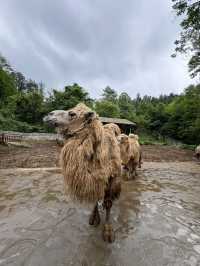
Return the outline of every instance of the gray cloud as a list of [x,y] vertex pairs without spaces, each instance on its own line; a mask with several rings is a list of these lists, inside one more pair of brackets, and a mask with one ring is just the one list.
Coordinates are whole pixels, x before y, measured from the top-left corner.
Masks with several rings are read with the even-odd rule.
[[186,62],[181,58],[172,59],[170,55],[173,50],[173,41],[177,38],[179,30],[177,21],[172,13],[170,0],[163,1],[157,0],[147,1],[143,0],[139,1],[128,0],[124,1],[104,0],[83,0],[48,0],[44,1],[38,0],[7,0],[1,3],[0,16],[0,51],[11,63],[18,70],[37,81],[43,81],[48,88],[58,88],[62,89],[65,84],[79,83],[89,91],[93,97],[100,97],[101,89],[108,85],[120,92],[127,91],[131,96],[135,96],[138,92],[142,94],[158,95],[162,93],[179,92],[191,82],[188,76]]

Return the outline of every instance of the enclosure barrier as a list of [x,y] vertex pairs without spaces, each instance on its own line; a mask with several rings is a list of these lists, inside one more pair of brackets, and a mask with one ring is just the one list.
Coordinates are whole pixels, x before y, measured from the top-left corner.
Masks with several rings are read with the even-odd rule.
[[0,144],[7,144],[8,142],[12,142],[21,141],[22,139],[22,135],[14,135],[6,133],[1,133],[0,136]]

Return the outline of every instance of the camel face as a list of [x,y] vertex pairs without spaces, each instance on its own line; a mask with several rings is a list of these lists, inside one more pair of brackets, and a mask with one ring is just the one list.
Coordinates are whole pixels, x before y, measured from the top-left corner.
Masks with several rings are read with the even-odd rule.
[[51,112],[45,117],[44,117],[43,121],[51,126],[55,127],[60,133],[71,133],[83,127],[84,127],[85,123],[88,123],[97,117],[96,113],[94,112],[84,104],[78,104],[77,106],[67,111],[61,110],[56,110]]
[[128,145],[128,136],[124,134],[120,134],[117,138],[119,143],[122,144],[123,144],[127,143]]
[[61,128],[65,126],[66,122],[66,121],[68,118],[68,112],[63,110],[55,110],[51,112],[48,115],[43,118],[43,122],[48,124],[49,126],[57,128]]
[[129,136],[129,137],[138,141],[139,139],[138,135],[130,133]]

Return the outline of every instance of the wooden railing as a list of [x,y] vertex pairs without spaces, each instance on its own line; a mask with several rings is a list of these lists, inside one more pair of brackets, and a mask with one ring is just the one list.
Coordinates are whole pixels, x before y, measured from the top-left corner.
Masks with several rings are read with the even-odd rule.
[[12,134],[14,135],[7,133],[0,133],[0,143],[3,144],[8,144],[6,143],[11,142],[22,141],[22,135]]

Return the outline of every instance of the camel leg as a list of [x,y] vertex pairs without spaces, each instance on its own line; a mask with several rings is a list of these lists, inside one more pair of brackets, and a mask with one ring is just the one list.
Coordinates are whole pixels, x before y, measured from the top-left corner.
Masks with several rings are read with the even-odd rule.
[[136,178],[138,176],[137,169],[137,164],[134,164],[134,174]]
[[141,168],[142,166],[142,152],[140,152],[139,162],[139,166],[137,167]]
[[136,167],[137,169],[137,164],[133,161],[131,160],[129,163],[129,175],[130,179],[135,179],[136,175],[137,177]]
[[133,179],[131,180],[135,179],[136,175],[136,170],[132,170],[130,174],[130,179]]
[[90,216],[89,220],[89,224],[91,225],[98,226],[100,223],[100,216],[98,208],[98,201],[95,205],[93,210]]
[[113,179],[111,178],[109,182],[108,189],[105,194],[104,201],[103,205],[106,210],[106,217],[104,226],[103,231],[103,240],[109,243],[110,243],[114,242],[115,238],[115,236],[113,228],[111,223],[110,222],[110,214],[112,205],[111,188],[112,183]]
[[111,223],[110,222],[110,213],[112,205],[112,201],[111,200],[107,200],[103,203],[105,204],[106,212],[106,218],[103,230],[103,240],[109,243],[110,243],[114,242],[115,238],[115,234]]
[[127,181],[129,178],[129,169],[125,166],[123,166],[122,171],[122,176],[123,180]]

